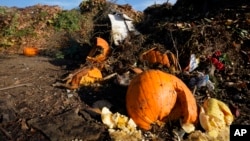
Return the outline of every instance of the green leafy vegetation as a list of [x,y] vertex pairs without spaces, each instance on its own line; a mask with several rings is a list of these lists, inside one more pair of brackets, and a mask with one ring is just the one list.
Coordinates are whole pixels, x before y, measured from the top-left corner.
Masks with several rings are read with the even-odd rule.
[[9,21],[7,20],[3,21],[3,23],[1,25],[2,29],[0,29],[1,33],[0,34],[1,39],[0,40],[1,41],[0,46],[3,47],[7,47],[15,45],[18,41],[18,39],[24,36],[28,36],[30,35],[35,36],[34,29],[31,27],[25,27],[20,29],[20,26],[19,28],[20,23],[19,18],[20,20],[21,15],[17,13],[11,14],[5,13],[7,12],[2,12],[3,11],[0,7],[0,13],[2,13],[3,18],[4,17],[8,17],[5,19],[10,19]]
[[19,27],[19,23],[20,25],[19,20],[20,14],[16,13],[12,16],[11,17],[11,22],[9,24],[5,25],[3,29],[2,30],[1,35],[5,37],[13,36],[16,37],[20,37],[28,35],[34,35],[33,29],[30,27],[26,27],[22,29],[18,29]]
[[6,8],[2,7],[0,7],[0,14],[4,14],[6,12]]
[[62,11],[62,12],[58,14],[53,23],[54,27],[57,29],[55,30],[64,30],[73,31],[80,30],[81,26],[80,25],[81,15],[80,11],[76,10],[73,10],[69,11]]
[[16,13],[17,14],[14,14],[11,20],[11,24],[10,24],[3,29],[3,35],[6,36],[14,35],[16,33],[18,24],[18,19],[20,15]]

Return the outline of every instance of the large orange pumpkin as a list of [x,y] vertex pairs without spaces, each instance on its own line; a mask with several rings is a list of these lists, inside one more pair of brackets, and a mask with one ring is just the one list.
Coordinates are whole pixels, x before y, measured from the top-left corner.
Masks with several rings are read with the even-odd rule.
[[195,123],[197,119],[197,106],[196,101],[193,95],[186,85],[180,79],[173,75],[163,72],[159,70],[148,70],[136,76],[131,82],[128,88],[126,96],[126,106],[128,114],[135,122],[140,128],[147,130],[151,129],[151,125],[157,123],[161,122],[165,122],[166,119],[171,112],[171,119],[181,119],[183,127],[187,125]]

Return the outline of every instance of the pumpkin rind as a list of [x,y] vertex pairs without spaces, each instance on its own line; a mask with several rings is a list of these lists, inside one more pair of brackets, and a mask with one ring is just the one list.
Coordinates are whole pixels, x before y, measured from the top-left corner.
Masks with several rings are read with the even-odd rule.
[[[88,55],[86,59],[88,60],[86,61],[95,62],[102,62],[107,59],[108,55],[110,54],[111,48],[109,46],[108,42],[102,38],[98,37],[96,39],[96,44],[91,50]],[[102,50],[100,54],[95,54],[97,53],[99,52],[97,51],[101,49]]]
[[158,51],[156,47],[150,49],[145,52],[143,52],[140,56],[140,60],[143,61],[147,61],[148,63],[155,64],[160,64],[167,67],[168,68],[172,67],[176,69],[177,71],[178,67],[178,63],[177,59],[173,53],[169,51],[166,51],[166,53],[162,53],[159,51]]
[[[195,99],[191,92],[188,88],[180,79],[173,75],[165,73],[161,71],[157,70],[148,70],[136,76],[131,82],[128,88],[126,98],[126,106],[128,114],[135,122],[140,128],[147,130],[151,129],[151,125],[159,121],[165,121],[167,116],[169,115],[174,107],[182,108],[174,111],[181,111],[181,113],[178,112],[177,117],[173,116],[175,118],[179,118],[184,117],[182,121],[184,123],[192,123],[197,120],[197,107]],[[175,106],[177,99],[181,105],[179,106]]]
[[92,68],[88,71],[87,75],[83,76],[82,77],[80,81],[80,85],[81,85],[85,86],[95,82],[96,81],[101,80],[102,78],[102,74],[100,70],[98,68],[94,67]]

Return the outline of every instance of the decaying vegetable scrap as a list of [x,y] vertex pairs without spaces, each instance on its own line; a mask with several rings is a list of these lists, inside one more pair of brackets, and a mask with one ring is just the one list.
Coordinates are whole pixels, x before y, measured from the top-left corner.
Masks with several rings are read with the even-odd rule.
[[197,130],[191,133],[186,141],[229,141],[229,130],[230,126],[234,119],[234,117],[231,112],[228,106],[223,102],[217,99],[213,98],[209,98],[207,99],[206,99],[201,107],[199,115],[199,120],[200,124],[205,131],[205,132],[200,131],[202,130]]
[[155,46],[154,48],[152,48],[148,50],[140,55],[140,60],[142,61],[146,61],[152,64],[160,64],[168,68],[170,68],[174,69],[174,71],[178,70],[178,61],[174,54],[172,52],[168,51],[165,53],[161,53],[160,50],[159,52]]
[[[189,89],[180,79],[173,75],[163,72],[159,70],[148,70],[141,73],[134,78],[131,82],[128,88],[126,98],[126,106],[128,114],[135,122],[139,127],[145,130],[150,130],[152,124],[164,125],[165,122],[170,113],[173,114],[170,116],[174,119],[181,119],[181,124],[183,129],[188,133],[189,133],[195,130],[195,124],[198,118],[197,107],[196,101],[192,93]],[[177,101],[179,101],[178,105],[175,106]]]
[[208,135],[216,138],[220,133],[220,131],[226,129],[224,128],[229,128],[229,124],[230,126],[234,119],[234,117],[229,108],[226,104],[221,101],[214,98],[207,98],[209,99],[205,100],[203,106],[201,106],[201,108],[199,116],[200,123],[201,125],[205,130],[208,134]]
[[61,81],[66,81],[66,83],[62,83],[58,82],[52,85],[55,86],[61,86],[70,89],[76,89],[82,86],[86,86],[97,81],[103,80],[103,79],[101,71],[102,66],[98,65],[98,63],[101,63],[106,60],[110,52],[110,48],[109,45],[106,40],[103,39],[97,36],[95,45],[89,53],[89,54],[86,59],[87,61],[91,63],[86,66],[86,65],[82,68],[76,70]]
[[112,113],[108,108],[104,107],[103,106],[101,113],[101,118],[103,123],[108,126],[109,136],[110,134],[111,139],[116,141],[129,140],[143,140],[143,139],[141,131],[136,128],[137,126],[131,118],[128,118],[128,117],[117,112],[116,113]]
[[102,62],[107,59],[108,55],[109,55],[111,50],[108,43],[107,42],[107,41],[102,38],[98,37],[96,39],[96,44],[91,50],[88,55],[86,59],[88,61],[94,63],[98,62],[98,63]]
[[65,78],[61,81],[66,81],[66,83],[63,83],[57,82],[52,86],[61,86],[70,89],[76,89],[80,87],[81,86],[86,86],[97,81],[101,80],[102,78],[102,74],[100,70],[96,67],[92,67],[89,66],[76,70],[72,73],[70,74]]

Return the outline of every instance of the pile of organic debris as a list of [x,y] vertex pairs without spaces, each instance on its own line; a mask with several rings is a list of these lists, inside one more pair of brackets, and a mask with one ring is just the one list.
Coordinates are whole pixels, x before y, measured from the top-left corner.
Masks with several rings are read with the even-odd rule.
[[[150,12],[144,15],[145,21],[142,20],[135,25],[141,30],[136,30],[131,24],[132,18],[126,15],[126,11],[113,11],[102,16],[104,21],[108,21],[104,17],[109,18],[111,30],[109,36],[111,40],[106,41],[102,38],[110,39],[100,34],[95,39],[94,45],[86,58],[86,62],[78,69],[64,79],[65,83],[57,82],[53,86],[61,86],[71,89],[76,89],[83,88],[79,91],[83,93],[86,89],[81,87],[100,87],[93,93],[105,93],[117,85],[125,87],[125,96],[120,95],[120,99],[124,105],[115,108],[126,107],[126,111],[122,113],[131,117],[131,119],[117,112],[113,114],[109,109],[114,103],[111,104],[110,99],[102,98],[103,102],[100,107],[93,107],[93,110],[101,115],[102,122],[108,126],[111,139],[116,140],[121,140],[130,138],[140,140],[147,139],[168,138],[176,138],[190,140],[229,140],[229,127],[237,116],[239,116],[239,111],[236,107],[235,103],[227,101],[227,104],[220,100],[222,95],[218,95],[222,85],[226,84],[231,87],[238,87],[240,84],[244,89],[248,89],[249,83],[246,79],[236,83],[232,82],[227,82],[224,77],[233,76],[237,65],[242,67],[241,64],[236,64],[236,60],[247,54],[247,52],[244,47],[249,39],[249,35],[247,29],[249,26],[249,17],[243,12],[250,8],[247,6],[243,6],[238,8],[236,13],[230,17],[222,18],[222,15],[231,14],[233,9],[221,11],[221,15],[203,17],[198,20],[184,21],[161,16],[156,19]],[[182,121],[169,125],[165,125],[166,121],[177,121]],[[170,11],[168,3],[155,8],[166,7]],[[164,132],[168,132],[168,135],[159,135],[159,131]],[[249,64],[249,60],[242,59],[245,64]],[[82,9],[86,9],[87,6],[83,2]],[[236,50],[239,54],[233,54]],[[248,65],[241,69],[247,69]],[[154,124],[154,132],[151,130]],[[101,101],[92,101],[95,103]]]

